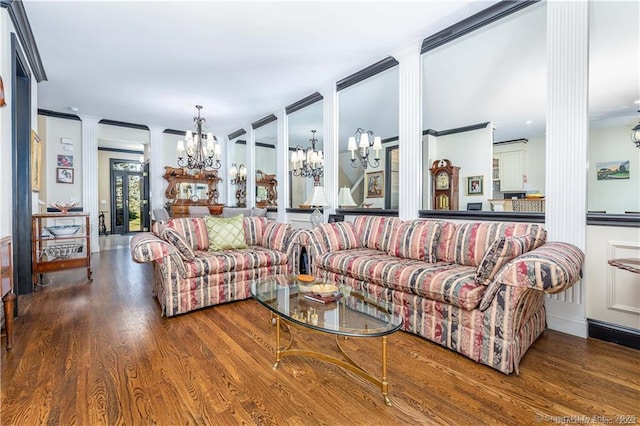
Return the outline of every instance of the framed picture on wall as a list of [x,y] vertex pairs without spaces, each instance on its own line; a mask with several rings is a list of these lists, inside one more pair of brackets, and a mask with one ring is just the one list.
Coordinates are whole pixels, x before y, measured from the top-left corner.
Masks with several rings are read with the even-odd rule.
[[70,168],[63,168],[60,167],[56,168],[56,182],[59,183],[63,183],[70,184],[74,183],[74,169]]
[[64,167],[68,168],[73,167],[73,156],[71,155],[57,155],[57,166],[60,167]]
[[483,195],[483,176],[471,176],[466,178],[467,180],[467,195]]
[[366,174],[367,178],[367,185],[366,198],[382,198],[384,195],[384,171],[379,171],[375,172],[369,172]]

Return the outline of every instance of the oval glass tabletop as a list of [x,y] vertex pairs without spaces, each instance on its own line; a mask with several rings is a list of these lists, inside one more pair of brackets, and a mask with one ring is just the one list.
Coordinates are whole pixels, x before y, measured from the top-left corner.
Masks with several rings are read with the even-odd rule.
[[[396,331],[401,327],[401,318],[397,315],[393,314],[390,302],[386,307],[345,286],[340,286],[336,292],[322,295],[314,294],[312,285],[297,280],[296,276],[276,275],[254,281],[251,286],[251,293],[254,299],[276,314],[288,321],[313,329],[333,334],[360,337],[373,337],[387,335]],[[328,283],[316,281],[315,285]]]

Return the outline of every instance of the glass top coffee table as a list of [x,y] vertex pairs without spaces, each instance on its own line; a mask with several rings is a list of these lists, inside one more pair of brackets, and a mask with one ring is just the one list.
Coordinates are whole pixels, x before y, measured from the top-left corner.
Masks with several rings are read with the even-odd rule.
[[[347,287],[338,287],[337,291],[318,294],[314,286],[325,282],[303,283],[294,276],[276,275],[271,277],[259,279],[251,284],[251,293],[254,299],[271,311],[276,327],[276,357],[273,369],[277,368],[282,358],[289,356],[309,356],[337,365],[377,385],[381,389],[386,405],[392,405],[388,396],[387,367],[387,336],[400,329],[402,322],[400,317],[392,313],[390,308],[380,305]],[[348,337],[365,338],[382,338],[382,373],[380,378],[374,376],[356,363],[345,351],[340,342]],[[292,327],[334,335],[337,348],[343,359],[325,353],[306,349],[293,348],[293,336]],[[281,345],[281,331],[289,333],[289,342]],[[326,287],[321,290],[331,290]]]

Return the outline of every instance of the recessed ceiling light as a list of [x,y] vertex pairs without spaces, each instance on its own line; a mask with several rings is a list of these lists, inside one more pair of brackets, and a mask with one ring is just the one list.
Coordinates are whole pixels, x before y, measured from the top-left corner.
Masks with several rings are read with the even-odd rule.
[[78,107],[70,106],[69,109],[74,112],[78,112],[79,110],[79,108]]
[[534,122],[532,120],[528,120],[524,123],[527,124],[531,124]]
[[636,104],[640,104],[640,99],[637,100],[633,102]]

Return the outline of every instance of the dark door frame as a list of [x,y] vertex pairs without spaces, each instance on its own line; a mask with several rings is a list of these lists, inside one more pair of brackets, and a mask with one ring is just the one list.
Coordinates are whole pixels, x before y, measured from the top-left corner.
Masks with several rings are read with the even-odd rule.
[[[11,33],[11,43],[12,115],[11,119],[12,131],[12,223],[13,245],[14,285],[17,294],[27,294],[33,291],[32,277],[31,252],[32,231],[31,222],[32,208],[31,175],[31,76],[26,58],[20,46],[16,35]],[[16,299],[16,316],[18,311]]]
[[[142,168],[140,172],[133,172],[125,170],[113,170],[113,162],[140,163],[135,160],[110,158],[110,184],[111,198],[110,202],[111,216],[111,225],[110,229],[112,234],[119,233],[129,233],[128,225],[123,232],[116,230],[115,197],[115,184],[116,174],[123,174],[124,176],[136,174],[141,176],[141,191],[142,195],[141,204],[141,231],[148,231],[150,226],[149,195],[149,184],[148,179],[149,162],[142,163]],[[128,207],[125,211],[124,223],[128,224]],[[123,182],[126,188],[128,188],[128,184],[125,178]]]

